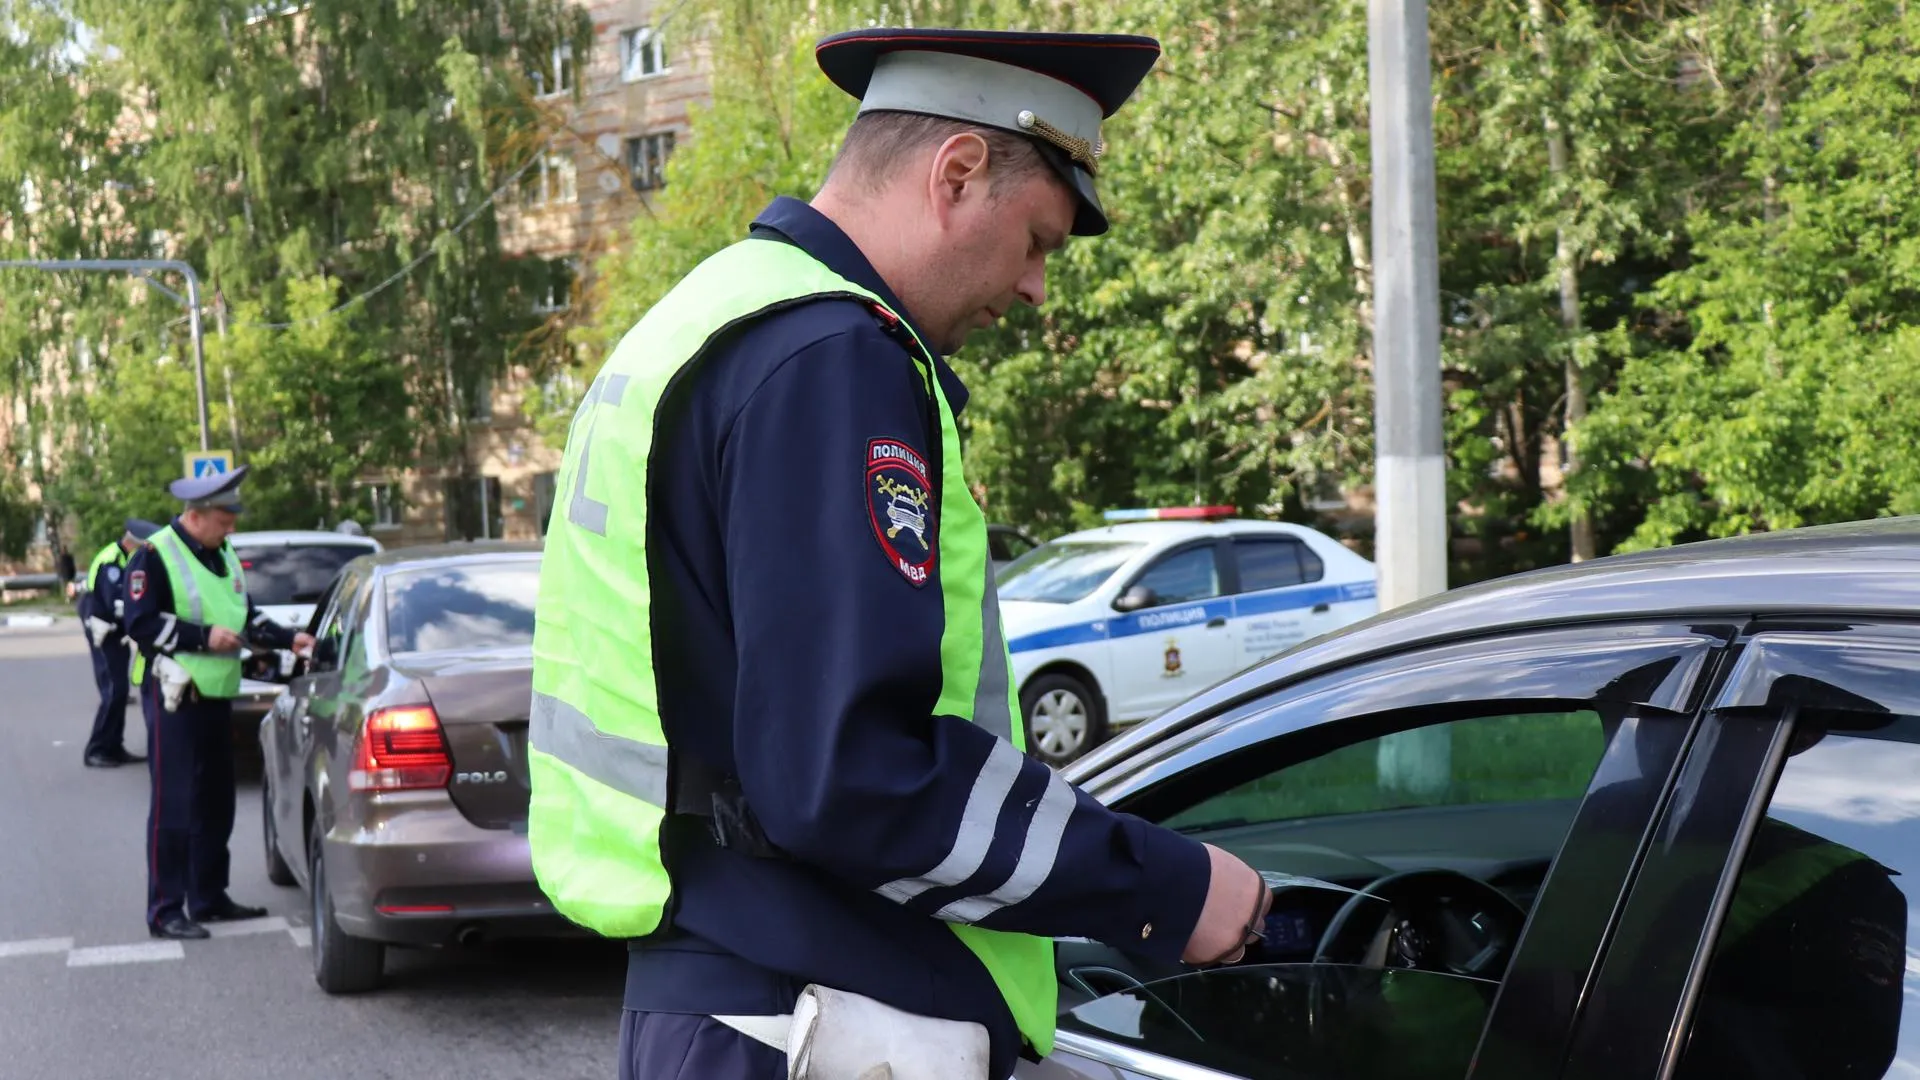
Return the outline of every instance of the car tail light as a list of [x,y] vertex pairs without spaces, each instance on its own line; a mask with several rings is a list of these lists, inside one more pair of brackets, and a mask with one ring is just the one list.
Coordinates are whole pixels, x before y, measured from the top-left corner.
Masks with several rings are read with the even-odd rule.
[[349,788],[354,791],[383,792],[446,787],[453,766],[437,714],[431,706],[405,706],[377,710],[369,716],[356,742],[354,766],[349,775]]

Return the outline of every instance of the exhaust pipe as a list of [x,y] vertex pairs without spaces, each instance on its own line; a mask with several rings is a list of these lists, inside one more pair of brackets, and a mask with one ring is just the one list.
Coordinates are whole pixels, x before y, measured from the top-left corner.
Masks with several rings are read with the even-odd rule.
[[454,937],[455,943],[462,947],[472,947],[478,945],[484,937],[484,931],[482,927],[476,924],[468,924],[457,930]]

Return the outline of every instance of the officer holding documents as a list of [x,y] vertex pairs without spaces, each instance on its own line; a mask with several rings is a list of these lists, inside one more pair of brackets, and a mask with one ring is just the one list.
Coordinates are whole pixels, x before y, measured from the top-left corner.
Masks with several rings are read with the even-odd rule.
[[1157,41],[1131,36],[869,29],[828,37],[816,49],[825,76],[862,103],[824,186],[810,201],[775,199],[743,238],[694,269],[622,339],[572,421],[541,573],[530,733],[530,849],[543,892],[574,922],[631,943],[620,1061],[622,1079],[785,1080],[794,1077],[995,1080],[1051,1049],[1057,1009],[1052,937],[1090,937],[1159,962],[1229,963],[1242,957],[1272,898],[1256,871],[1228,853],[1100,805],[1024,754],[981,511],[967,486],[956,420],[968,391],[944,357],[1016,305],[1044,302],[1046,258],[1069,239],[1108,228],[1094,183],[1105,148],[1100,131],[1158,60]]
[[243,569],[228,540],[242,508],[238,489],[247,471],[244,465],[224,475],[174,481],[169,490],[186,508],[132,557],[126,576],[126,626],[141,655],[135,669],[147,730],[152,791],[147,831],[149,876],[147,922],[154,938],[201,939],[211,936],[202,923],[264,916],[265,909],[236,903],[228,896],[229,840],[236,811],[230,703],[241,687],[241,651],[244,645],[309,652],[313,638],[274,623],[255,608],[247,594]]
[[90,564],[85,580],[86,590],[78,605],[89,646],[100,700],[82,759],[87,767],[107,768],[142,762],[147,758],[127,752],[124,743],[125,716],[129,698],[131,652],[124,630],[124,582],[129,559],[159,527],[150,522],[129,518],[120,537],[99,552]]

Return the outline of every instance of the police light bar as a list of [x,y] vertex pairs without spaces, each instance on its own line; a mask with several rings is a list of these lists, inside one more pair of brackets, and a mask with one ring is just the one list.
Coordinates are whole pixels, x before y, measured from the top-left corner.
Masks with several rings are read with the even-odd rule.
[[1206,506],[1202,507],[1174,507],[1114,510],[1104,511],[1103,518],[1110,522],[1177,520],[1213,520],[1230,517],[1235,513],[1235,506]]

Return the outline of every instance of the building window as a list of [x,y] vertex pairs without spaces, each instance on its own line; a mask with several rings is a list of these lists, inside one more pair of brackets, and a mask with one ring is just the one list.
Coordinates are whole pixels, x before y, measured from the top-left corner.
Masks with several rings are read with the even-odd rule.
[[675,137],[674,132],[659,132],[626,140],[626,160],[632,186],[637,191],[657,190],[665,186],[665,166],[674,149]]
[[491,421],[493,414],[493,380],[490,374],[482,372],[475,375],[467,390],[465,405],[465,418],[471,423],[485,423]]
[[520,200],[525,207],[536,207],[574,203],[577,198],[577,171],[571,155],[564,152],[554,152],[543,155],[535,166],[523,173],[520,184]]
[[652,27],[640,27],[623,31],[620,36],[620,56],[623,81],[630,82],[665,72],[667,68],[662,36]]
[[570,257],[564,260],[557,260],[548,262],[549,273],[532,307],[536,315],[549,315],[569,310],[573,283],[580,277],[583,267],[580,257]]
[[545,57],[542,65],[530,73],[536,97],[548,97],[570,92],[574,85],[575,70],[573,50],[571,44],[562,44],[553,48]]
[[537,531],[539,536],[543,537],[547,536],[549,520],[554,510],[557,478],[557,472],[545,472],[534,475],[531,479]]
[[502,539],[505,531],[504,510],[501,497],[501,480],[497,477],[464,477],[449,479],[444,484],[446,507],[446,539],[450,541],[467,540]]
[[391,483],[376,483],[365,486],[370,506],[373,529],[395,529],[401,526],[397,486]]

